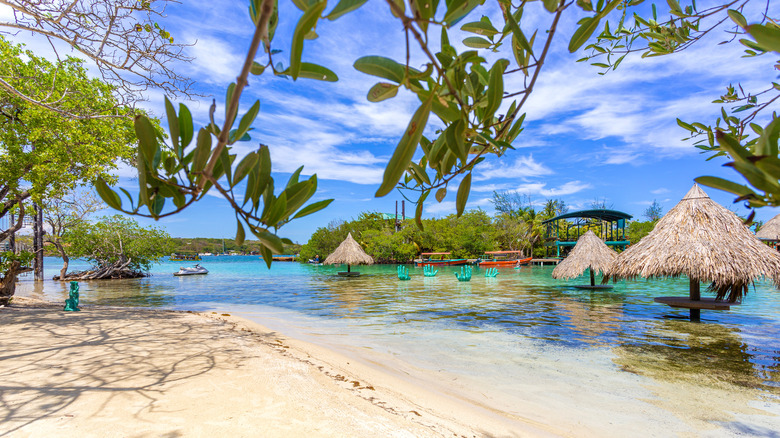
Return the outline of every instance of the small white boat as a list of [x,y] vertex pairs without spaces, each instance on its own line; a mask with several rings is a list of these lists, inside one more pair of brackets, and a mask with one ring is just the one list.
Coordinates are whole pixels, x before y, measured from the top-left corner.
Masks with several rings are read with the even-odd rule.
[[181,267],[179,271],[172,274],[176,276],[201,275],[208,274],[208,270],[198,264],[194,265],[196,266],[190,267]]

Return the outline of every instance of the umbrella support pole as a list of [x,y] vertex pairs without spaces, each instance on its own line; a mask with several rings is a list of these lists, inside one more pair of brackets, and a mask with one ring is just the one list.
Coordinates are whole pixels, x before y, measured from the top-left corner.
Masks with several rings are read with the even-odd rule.
[[[700,283],[698,280],[690,279],[689,294],[690,300],[695,301],[700,301]],[[690,316],[690,320],[693,322],[700,322],[700,309],[689,308]]]
[[595,285],[595,275],[593,269],[594,268],[589,268],[590,274],[590,284],[593,288]]

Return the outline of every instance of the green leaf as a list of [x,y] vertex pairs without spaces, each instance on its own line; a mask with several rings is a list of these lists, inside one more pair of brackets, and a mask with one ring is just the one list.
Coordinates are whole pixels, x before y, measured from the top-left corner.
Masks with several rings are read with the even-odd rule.
[[367,97],[368,101],[373,102],[379,102],[396,96],[398,91],[399,85],[390,84],[390,83],[381,82],[374,85],[369,91]]
[[515,40],[520,47],[524,50],[529,53],[533,53],[532,48],[521,29],[519,25],[512,14],[506,14],[507,23],[512,31]]
[[263,193],[271,180],[271,160],[269,146],[262,145],[258,152],[258,162],[256,166],[256,170],[258,173],[258,178],[257,193]]
[[447,9],[443,21],[450,27],[454,26],[459,21],[470,13],[476,6],[484,4],[484,0],[446,0]]
[[694,133],[698,132],[696,128],[695,128],[691,125],[687,123],[682,121],[681,119],[677,118],[677,124],[681,127],[693,133]]
[[446,196],[447,192],[447,191],[446,187],[442,187],[437,190],[435,196],[436,199],[440,204]]
[[192,172],[199,172],[203,170],[211,154],[211,149],[212,143],[211,134],[206,129],[202,128],[198,132],[197,144],[192,164]]
[[290,53],[290,65],[288,69],[293,79],[297,79],[301,69],[301,60],[303,49],[304,40],[306,36],[315,26],[321,14],[327,5],[327,1],[320,1],[310,5],[306,10],[298,22],[294,31]]
[[560,3],[560,0],[543,0],[543,2],[545,9],[549,12],[554,12],[558,7]]
[[228,129],[232,128],[235,118],[235,114],[229,114],[227,113],[229,109],[233,94],[234,94],[236,85],[235,83],[231,83],[228,87],[226,92],[225,109],[225,118],[230,121],[227,126]]
[[482,20],[468,23],[462,25],[460,29],[463,31],[473,33],[484,36],[491,37],[499,33],[499,31],[495,28],[487,17],[483,16]]
[[747,22],[744,16],[739,12],[735,10],[731,9],[730,8],[727,12],[729,17],[738,25],[743,28],[747,28]]
[[283,252],[283,244],[280,238],[274,234],[266,230],[261,229],[249,228],[252,232],[265,247],[269,249],[272,253],[279,254]]
[[334,82],[338,81],[338,76],[332,71],[326,67],[311,63],[303,62],[300,65],[300,69],[298,74],[298,78],[304,78],[330,82]]
[[141,153],[144,160],[151,164],[153,163],[155,157],[159,150],[159,146],[157,142],[157,134],[153,126],[147,117],[142,115],[140,115],[135,117],[134,125],[136,134],[139,141],[139,150]]
[[403,65],[391,59],[379,56],[367,56],[357,59],[353,65],[355,69],[363,73],[379,77],[398,83],[403,81],[405,73],[405,69]]
[[735,194],[739,196],[744,196],[750,194],[754,194],[754,191],[747,186],[738,184],[718,177],[710,176],[703,176],[694,179],[697,183]]
[[264,72],[265,68],[265,66],[257,62],[253,62],[252,66],[250,68],[250,73],[254,75],[260,75]]
[[409,165],[416,150],[429,116],[432,103],[435,93],[431,92],[428,97],[416,111],[406,129],[404,134],[398,144],[385,170],[382,184],[374,196],[379,197],[387,195],[395,186]]
[[238,128],[236,132],[232,137],[234,140],[241,139],[247,132],[257,116],[259,112],[260,103],[258,99],[244,115],[241,120]]
[[181,144],[182,150],[188,146],[192,140],[194,132],[193,127],[192,117],[188,107],[182,104],[179,104],[179,127],[181,139]]
[[369,0],[340,0],[336,6],[325,18],[332,21],[340,17],[345,14],[355,10],[359,8]]
[[763,50],[770,51],[780,52],[780,28],[775,26],[756,24],[746,27],[747,32],[753,37]]
[[736,161],[746,161],[750,154],[748,150],[743,146],[732,136],[721,131],[716,131],[716,139],[721,148],[731,156]]
[[776,117],[763,129],[756,145],[756,154],[773,157],[777,157],[778,153],[778,143],[780,136],[780,117]]
[[237,230],[235,240],[236,244],[239,246],[243,245],[243,244],[245,240],[245,231],[243,226],[239,218],[237,217],[236,216],[237,224]]
[[285,192],[282,192],[279,197],[274,200],[273,204],[269,210],[264,222],[270,226],[275,226],[283,217],[286,211],[287,207],[287,197]]
[[241,161],[236,168],[233,179],[231,187],[236,185],[246,177],[249,172],[253,169],[257,162],[258,158],[258,154],[255,152],[251,152],[244,157]]
[[494,44],[488,40],[481,37],[468,37],[463,40],[463,44],[468,47],[475,48],[488,48]]
[[457,192],[456,199],[456,207],[457,217],[460,217],[463,213],[470,193],[471,181],[471,173],[468,173],[463,179],[460,184]]
[[98,177],[95,183],[96,190],[103,201],[110,207],[117,210],[121,210],[122,203],[119,195],[110,188],[102,177]]
[[580,27],[576,30],[571,39],[568,48],[571,53],[575,52],[577,50],[588,40],[599,25],[599,19],[597,15],[593,17],[585,17],[581,22]]
[[493,66],[490,71],[490,77],[487,92],[487,106],[484,113],[483,122],[487,125],[492,124],[492,118],[494,114],[500,106],[503,98],[504,87],[503,80],[503,75],[509,61],[500,58]]
[[180,134],[178,117],[172,103],[170,101],[166,95],[165,100],[166,117],[168,121],[169,131],[171,140],[177,157],[181,156],[180,153],[180,149],[179,136]]
[[298,212],[292,219],[295,219],[306,216],[321,210],[328,206],[332,203],[333,199],[327,199],[310,204],[305,207]]

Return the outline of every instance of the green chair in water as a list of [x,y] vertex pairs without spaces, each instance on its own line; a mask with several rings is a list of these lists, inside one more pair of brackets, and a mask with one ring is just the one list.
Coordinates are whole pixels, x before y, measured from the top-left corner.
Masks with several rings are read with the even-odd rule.
[[459,281],[466,282],[471,280],[472,274],[472,268],[469,266],[463,266],[465,267],[461,267],[460,273],[456,272],[455,275],[458,280]]
[[488,268],[485,273],[485,277],[492,278],[496,277],[498,274],[497,268]]
[[410,280],[411,278],[408,272],[408,269],[404,266],[398,266],[397,271],[399,280]]
[[438,272],[437,268],[436,271],[432,265],[425,265],[423,268],[424,276],[427,277],[435,277]]
[[64,311],[81,311],[78,307],[79,301],[79,286],[77,281],[71,281],[70,284],[69,298],[65,300]]

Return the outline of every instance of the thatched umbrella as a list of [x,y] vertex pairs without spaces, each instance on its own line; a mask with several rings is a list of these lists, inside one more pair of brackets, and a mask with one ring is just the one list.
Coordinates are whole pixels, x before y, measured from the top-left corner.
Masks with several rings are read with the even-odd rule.
[[756,234],[756,237],[762,240],[775,242],[780,241],[780,214],[771,219],[763,225],[761,227]]
[[345,273],[340,272],[339,275],[346,275],[350,276],[355,275],[359,275],[359,273],[352,273],[350,265],[367,264],[373,264],[374,262],[373,258],[367,254],[353,237],[352,237],[350,232],[346,239],[340,244],[338,248],[325,259],[324,264],[328,265],[333,264],[347,264],[349,270]]
[[569,255],[561,262],[556,266],[552,273],[552,277],[558,279],[571,279],[580,276],[586,269],[590,269],[590,286],[580,286],[584,288],[594,288],[605,287],[605,286],[595,286],[595,273],[600,272],[605,273],[618,256],[617,252],[609,248],[591,229],[580,237]]
[[[677,307],[690,308],[692,318],[698,318],[700,308],[725,308],[740,301],[753,281],[761,277],[770,278],[780,285],[780,254],[759,241],[748,229],[737,215],[711,200],[706,193],[695,184],[685,197],[662,218],[648,235],[619,255],[616,261],[604,275],[604,283],[610,278],[619,279],[686,276],[690,279],[689,300],[677,297],[661,297],[654,300]],[[716,298],[701,300],[698,284],[702,281],[711,282],[710,290],[716,292]]]

